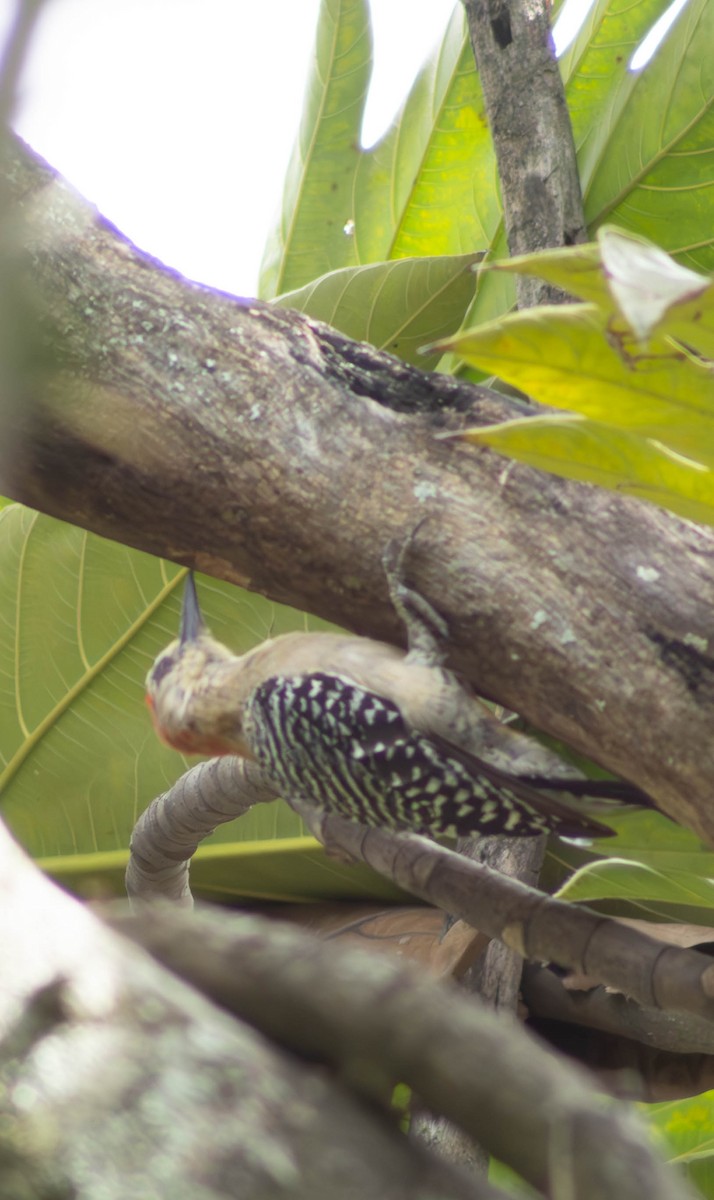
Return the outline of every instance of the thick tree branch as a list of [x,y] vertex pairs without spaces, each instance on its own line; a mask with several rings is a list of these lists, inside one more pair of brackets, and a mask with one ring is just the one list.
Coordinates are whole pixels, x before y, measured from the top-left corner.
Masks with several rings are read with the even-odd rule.
[[385,355],[349,343],[300,315],[226,297],[187,283],[136,252],[34,158],[20,149],[7,178],[26,220],[24,262],[29,263],[33,305],[40,313],[40,343],[28,357],[33,373],[23,399],[23,440],[1,464],[4,490],[18,499],[118,540],[183,561],[378,637],[401,637],[387,600],[380,555],[388,538],[402,536],[426,516],[413,563],[413,582],[449,619],[454,664],[484,692],[652,793],[667,811],[714,839],[714,812],[709,801],[714,777],[714,671],[708,598],[714,585],[714,535],[654,508],[514,465],[491,453],[434,440],[434,426],[462,418],[406,415],[377,403],[389,377],[388,400],[433,388],[436,399],[473,397],[477,420],[512,413],[510,401],[396,364]]
[[253,763],[233,757],[223,757],[199,763],[183,775],[169,791],[157,797],[140,816],[132,833],[130,857],[126,874],[126,886],[129,897],[136,900],[166,899],[186,907],[193,906],[189,882],[189,865],[198,845],[221,824],[236,819],[255,804],[276,800],[278,792],[261,775]]
[[4,1198],[122,1200],[128,1196],[256,1200],[289,1196],[295,1200],[432,1198],[499,1200],[500,1193],[468,1179],[408,1140],[382,1112],[366,1106],[325,1070],[298,1060],[225,1013],[160,968],[42,876],[0,826],[0,937],[3,948],[3,985],[0,991],[0,1192]]
[[582,1073],[529,1039],[517,1023],[383,958],[316,941],[297,929],[251,918],[205,911],[189,915],[168,906],[130,918],[108,913],[109,922],[150,950],[160,961],[275,1040],[298,1053],[329,1063],[360,1090],[406,1081],[433,1110],[442,1112],[549,1196],[567,1183],[569,1193],[585,1200],[608,1199],[614,1190],[622,1200],[682,1196],[687,1192],[653,1157],[647,1141],[626,1109],[603,1108]]

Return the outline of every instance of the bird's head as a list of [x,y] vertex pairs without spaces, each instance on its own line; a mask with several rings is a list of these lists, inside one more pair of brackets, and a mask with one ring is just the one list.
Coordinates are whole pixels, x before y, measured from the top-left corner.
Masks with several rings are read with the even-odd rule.
[[232,722],[225,710],[220,682],[225,676],[227,667],[238,661],[230,651],[209,634],[201,614],[193,574],[189,573],[185,587],[179,638],[158,655],[146,679],[146,699],[158,736],[168,745],[184,753],[214,755],[239,752],[234,742],[227,740]]

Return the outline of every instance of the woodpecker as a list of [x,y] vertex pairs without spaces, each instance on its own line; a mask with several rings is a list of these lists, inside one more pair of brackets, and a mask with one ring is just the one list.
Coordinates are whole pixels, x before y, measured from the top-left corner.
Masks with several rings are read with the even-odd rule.
[[614,781],[566,780],[514,774],[482,756],[464,747],[477,731],[481,746],[494,745],[509,732],[462,684],[453,672],[426,660],[426,656],[366,638],[332,633],[290,633],[271,639],[240,657],[211,637],[201,616],[193,575],[188,574],[179,637],[158,656],[147,677],[147,699],[158,735],[169,745],[187,754],[236,755],[256,760],[287,800],[293,796],[363,825],[443,836],[501,835],[534,836],[550,830],[567,837],[611,836],[613,830],[552,795],[554,790],[648,803],[642,793]]

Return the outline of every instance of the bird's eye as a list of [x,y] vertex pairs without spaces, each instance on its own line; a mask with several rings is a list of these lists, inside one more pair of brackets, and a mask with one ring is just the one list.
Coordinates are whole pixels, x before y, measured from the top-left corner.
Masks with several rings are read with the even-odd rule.
[[154,686],[158,686],[160,683],[173,668],[177,664],[174,655],[168,654],[163,656],[156,662],[149,675],[149,682]]

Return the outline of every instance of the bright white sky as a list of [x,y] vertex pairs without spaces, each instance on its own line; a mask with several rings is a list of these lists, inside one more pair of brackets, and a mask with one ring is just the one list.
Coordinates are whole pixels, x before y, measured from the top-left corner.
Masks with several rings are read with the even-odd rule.
[[[316,0],[51,0],[42,16],[24,76],[15,124],[19,132],[136,244],[189,277],[238,295],[254,295],[263,244],[279,205],[283,176],[297,129],[319,7]],[[362,137],[370,145],[387,126],[424,59],[443,34],[455,0],[372,0],[375,41],[375,68]],[[568,29],[583,19],[593,0],[568,0],[562,19]],[[14,9],[13,0],[0,0],[0,38]],[[568,38],[561,25],[559,42]]]

